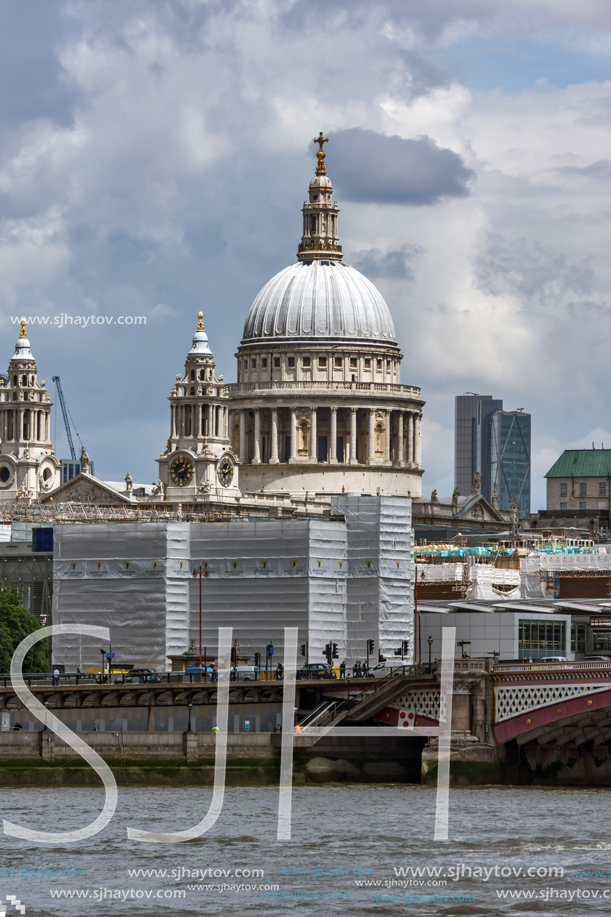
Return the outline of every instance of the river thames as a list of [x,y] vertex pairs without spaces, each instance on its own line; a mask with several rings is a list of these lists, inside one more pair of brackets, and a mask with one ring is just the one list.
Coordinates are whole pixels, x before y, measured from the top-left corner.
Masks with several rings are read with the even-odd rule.
[[[462,788],[450,791],[449,841],[433,841],[436,790],[418,786],[359,786],[342,784],[293,789],[292,841],[276,841],[278,791],[274,788],[227,788],[221,816],[206,836],[175,845],[152,845],[127,840],[127,827],[159,831],[183,830],[202,820],[211,799],[211,789],[119,788],[118,808],[111,823],[99,834],[83,843],[41,845],[3,836],[0,869],[6,914],[24,913],[29,917],[70,917],[124,915],[148,917],[234,914],[298,913],[490,915],[556,915],[607,914],[611,912],[611,793],[608,789]],[[54,832],[81,827],[98,817],[103,800],[102,790],[65,788],[59,789],[8,789],[1,792],[3,818],[28,828]],[[20,911],[10,896],[15,896],[26,911]]]

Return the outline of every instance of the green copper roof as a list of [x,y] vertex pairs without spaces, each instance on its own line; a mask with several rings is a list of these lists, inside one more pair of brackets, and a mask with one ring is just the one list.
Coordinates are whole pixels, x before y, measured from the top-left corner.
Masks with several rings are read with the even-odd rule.
[[585,449],[581,450],[566,450],[544,477],[548,478],[585,477],[602,477],[611,476],[611,450],[601,449]]

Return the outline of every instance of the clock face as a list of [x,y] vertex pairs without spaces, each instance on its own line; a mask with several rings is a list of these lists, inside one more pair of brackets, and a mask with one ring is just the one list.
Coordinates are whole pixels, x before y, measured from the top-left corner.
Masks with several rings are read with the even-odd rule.
[[175,459],[170,466],[170,474],[173,482],[181,486],[188,484],[191,480],[193,475],[193,466],[189,459],[181,456]]
[[233,478],[234,470],[234,466],[231,460],[228,456],[224,456],[221,460],[218,466],[217,473],[221,484],[226,487],[230,485]]

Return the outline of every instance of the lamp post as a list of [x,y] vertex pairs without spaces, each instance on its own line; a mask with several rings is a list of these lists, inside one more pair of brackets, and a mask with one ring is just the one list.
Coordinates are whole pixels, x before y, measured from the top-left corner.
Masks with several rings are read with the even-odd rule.
[[431,674],[432,665],[431,658],[433,639],[430,635],[427,639],[428,646],[429,658],[428,673]]
[[187,706],[188,708],[188,732],[192,732],[192,725],[191,716],[192,706],[193,706],[191,702],[189,702]]
[[202,678],[202,572],[204,577],[208,577],[207,563],[203,570],[201,563],[198,568],[193,571],[193,577],[199,576],[199,681],[201,684]]

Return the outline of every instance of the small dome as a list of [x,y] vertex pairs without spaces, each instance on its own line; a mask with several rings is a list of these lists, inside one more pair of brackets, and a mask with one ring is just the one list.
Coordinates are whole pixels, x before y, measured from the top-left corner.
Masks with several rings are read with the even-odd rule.
[[393,321],[386,302],[373,284],[358,271],[343,263],[323,260],[297,262],[279,273],[266,284],[253,303],[245,324],[242,345],[262,340],[309,340],[314,339],[338,342],[368,342],[397,346]]
[[190,355],[212,355],[212,353],[209,346],[207,334],[202,329],[195,332],[193,339],[192,346],[188,353]]
[[310,190],[314,190],[318,188],[325,189],[331,191],[333,190],[332,183],[329,177],[325,174],[318,174],[310,181]]
[[26,337],[20,337],[16,343],[16,348],[12,360],[25,361],[30,361],[34,360],[30,347],[30,343]]

